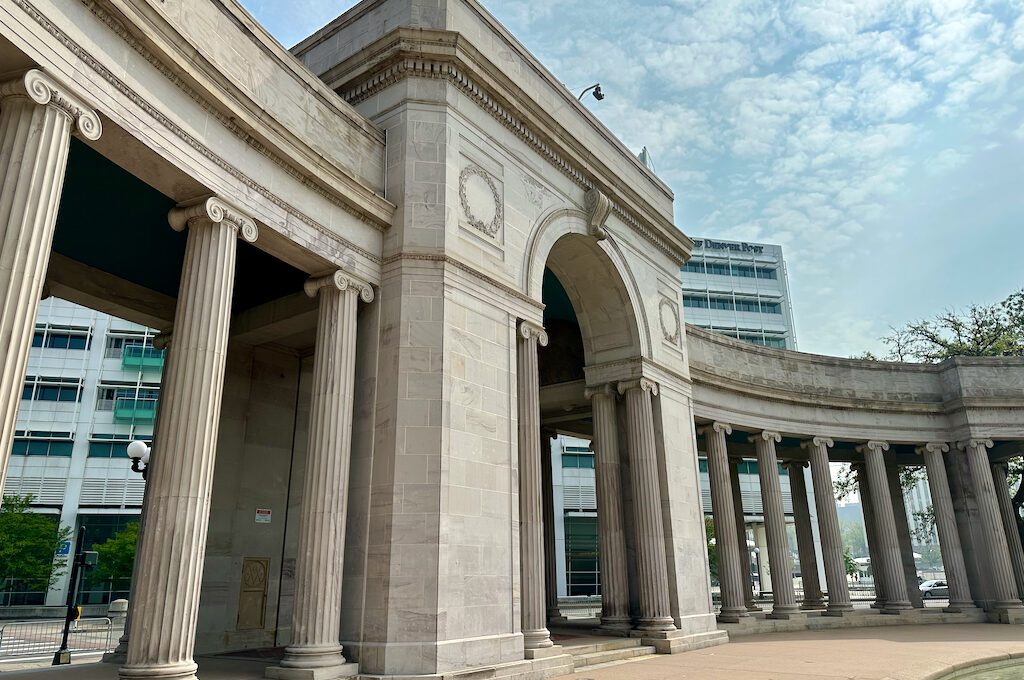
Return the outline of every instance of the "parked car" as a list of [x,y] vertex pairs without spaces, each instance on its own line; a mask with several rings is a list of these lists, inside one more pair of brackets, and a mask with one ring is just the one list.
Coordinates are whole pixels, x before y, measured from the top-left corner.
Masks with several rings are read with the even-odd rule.
[[948,597],[949,594],[947,582],[940,580],[926,580],[921,582],[919,587],[923,598],[931,598]]

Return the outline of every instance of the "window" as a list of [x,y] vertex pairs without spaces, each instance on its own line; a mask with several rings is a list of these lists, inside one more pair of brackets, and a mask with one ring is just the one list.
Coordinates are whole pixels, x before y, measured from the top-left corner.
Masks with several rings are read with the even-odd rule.
[[27,376],[23,390],[22,399],[27,400],[63,402],[77,402],[81,400],[82,382],[81,378],[64,378]]
[[578,516],[568,515],[564,519],[566,554],[566,567],[567,595],[572,596],[591,596],[600,594],[600,573],[598,555],[597,517],[589,516]]
[[127,446],[131,440],[124,435],[94,433],[90,439],[89,445],[88,456],[92,458],[127,458]]
[[68,327],[46,325],[37,327],[32,342],[32,347],[37,348],[84,350],[88,349],[91,343],[91,333],[88,328]]
[[777,302],[768,302],[745,298],[734,298],[710,296],[684,295],[684,307],[711,309],[721,310],[771,314],[781,314],[781,304]]
[[777,280],[777,273],[775,268],[740,264],[697,261],[690,260],[683,267],[683,271],[702,274],[729,276],[744,278],[753,278],[771,280]]
[[120,335],[109,335],[106,339],[105,354],[105,358],[121,358],[124,347],[133,346],[152,348],[152,337],[145,334],[135,334],[129,335],[124,334]]
[[68,457],[72,456],[73,444],[72,433],[68,432],[33,431],[20,431],[15,432],[15,437],[12,447],[12,455],[39,456]]
[[563,453],[562,458],[562,468],[568,468],[593,469],[595,465],[593,453]]
[[103,384],[97,388],[97,403],[96,410],[101,411],[109,411],[113,410],[118,400],[151,401],[156,401],[159,396],[159,390],[156,386],[138,385],[127,385]]

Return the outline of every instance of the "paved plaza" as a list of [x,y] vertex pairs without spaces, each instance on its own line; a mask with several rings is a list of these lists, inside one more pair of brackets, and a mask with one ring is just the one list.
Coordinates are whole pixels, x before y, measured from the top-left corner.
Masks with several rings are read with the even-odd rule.
[[[1024,637],[1018,627],[989,624],[913,626],[770,634],[746,637],[727,644],[679,655],[659,655],[583,669],[557,680],[798,680],[931,680],[953,670],[979,662],[1024,657]],[[117,667],[105,664],[85,664],[57,669],[44,668],[30,671],[6,672],[0,667],[4,680],[115,680]],[[254,680],[262,677],[267,664],[254,660],[202,657],[199,661],[202,680]]]

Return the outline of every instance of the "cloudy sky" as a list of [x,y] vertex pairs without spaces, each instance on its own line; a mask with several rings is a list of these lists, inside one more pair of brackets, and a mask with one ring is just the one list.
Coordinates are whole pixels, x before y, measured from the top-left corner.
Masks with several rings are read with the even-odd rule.
[[[658,173],[676,192],[676,223],[689,235],[781,243],[786,249],[800,350],[843,356],[881,348],[879,340],[888,327],[974,302],[995,302],[1024,284],[1024,3],[963,0],[812,0],[805,2],[718,0],[485,0],[485,4],[564,84],[579,89],[600,80],[607,98],[586,103],[631,149],[650,148]],[[355,3],[344,0],[242,0],[283,44],[292,45]]]

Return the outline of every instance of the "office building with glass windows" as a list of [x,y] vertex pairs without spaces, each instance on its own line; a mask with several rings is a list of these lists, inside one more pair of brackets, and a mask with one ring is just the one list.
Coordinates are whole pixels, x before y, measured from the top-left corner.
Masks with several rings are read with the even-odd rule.
[[688,323],[742,340],[770,347],[795,350],[797,345],[786,267],[781,246],[775,245],[696,238],[692,257],[682,268],[683,302]]
[[[86,528],[85,549],[105,541],[139,518],[145,485],[140,475],[131,471],[125,447],[133,439],[151,440],[164,352],[153,347],[154,330],[52,297],[40,304],[18,416],[9,470],[3,489],[4,495],[32,496],[32,510],[51,515],[65,527]],[[69,576],[67,568],[58,583],[47,591],[43,584],[16,581],[12,578],[0,585],[0,605],[61,605],[65,599]],[[86,604],[104,604],[119,597],[127,597],[128,579],[115,583],[86,582],[80,602]]]

